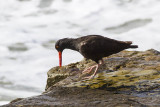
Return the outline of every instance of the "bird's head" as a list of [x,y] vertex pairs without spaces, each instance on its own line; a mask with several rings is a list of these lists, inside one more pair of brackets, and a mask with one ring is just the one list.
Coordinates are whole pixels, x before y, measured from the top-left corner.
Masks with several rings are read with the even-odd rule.
[[68,39],[66,38],[58,40],[55,44],[55,49],[58,51],[59,55],[59,65],[61,68],[62,64],[62,52],[66,47],[66,43]]

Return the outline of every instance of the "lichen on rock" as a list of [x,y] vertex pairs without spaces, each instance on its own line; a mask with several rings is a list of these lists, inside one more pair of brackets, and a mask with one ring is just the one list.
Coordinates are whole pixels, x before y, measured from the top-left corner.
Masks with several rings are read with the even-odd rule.
[[[57,72],[57,67],[50,69],[52,70],[48,72],[48,80],[53,79],[53,81],[57,81],[58,82],[47,83],[46,90],[48,90],[48,87],[60,86],[67,87],[85,87],[94,89],[95,88],[112,90],[110,89],[117,90],[132,90],[139,91],[140,89],[140,85],[142,81],[146,81],[146,84],[150,85],[148,81],[152,81],[157,80],[155,83],[157,82],[160,77],[160,52],[157,51],[153,49],[149,49],[151,50],[143,51],[123,51],[117,54],[115,54],[107,58],[104,58],[104,65],[100,67],[99,72],[93,79],[89,80],[83,80],[82,70],[86,67],[91,66],[89,65],[95,64],[93,61],[85,59],[79,62],[65,66],[59,69],[61,73]],[[69,73],[59,82],[57,78],[64,74]]]

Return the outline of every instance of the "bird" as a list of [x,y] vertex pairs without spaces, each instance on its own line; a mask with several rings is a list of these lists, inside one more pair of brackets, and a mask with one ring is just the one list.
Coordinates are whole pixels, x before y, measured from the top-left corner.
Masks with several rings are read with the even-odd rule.
[[99,67],[104,63],[103,58],[106,57],[111,56],[109,55],[115,54],[125,49],[132,48],[138,48],[138,45],[132,45],[132,41],[121,41],[109,38],[104,36],[98,35],[87,35],[77,38],[63,38],[59,40],[55,43],[55,49],[58,51],[59,55],[59,67],[63,66],[62,65],[62,53],[64,49],[69,49],[77,51],[85,58],[88,59],[90,59],[96,62],[96,65],[90,66],[92,67],[86,68],[83,72],[82,70],[83,75],[85,73],[90,73],[95,67],[95,70],[93,74],[85,78],[89,79],[93,78],[96,74],[98,70]]

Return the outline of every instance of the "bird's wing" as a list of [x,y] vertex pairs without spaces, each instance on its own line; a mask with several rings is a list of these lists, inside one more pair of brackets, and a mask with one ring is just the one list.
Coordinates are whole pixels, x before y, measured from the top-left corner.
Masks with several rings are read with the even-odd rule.
[[131,43],[127,43],[122,41],[119,41],[104,37],[100,36],[91,36],[93,37],[89,37],[84,40],[81,41],[80,44],[79,52],[86,58],[91,59],[97,62],[104,57],[106,57],[113,54],[117,53],[123,50],[128,48],[129,47]]
[[80,51],[85,52],[83,51],[87,51],[87,53],[92,53],[93,55],[93,53],[97,54],[95,53],[99,54],[107,52],[111,52],[115,50],[116,47],[117,49],[118,45],[117,41],[113,41],[113,40],[107,38],[107,39],[104,37],[98,37],[100,36],[96,37],[97,36],[90,38],[88,38],[80,43],[81,46]]
[[95,37],[88,38],[80,43],[80,53],[86,58],[91,59],[97,62],[98,60],[103,58],[104,57],[109,55],[112,54],[113,48],[117,46],[113,46],[116,44],[110,44],[110,39],[109,41],[104,38],[105,37],[101,37],[97,36],[99,37],[93,36]]

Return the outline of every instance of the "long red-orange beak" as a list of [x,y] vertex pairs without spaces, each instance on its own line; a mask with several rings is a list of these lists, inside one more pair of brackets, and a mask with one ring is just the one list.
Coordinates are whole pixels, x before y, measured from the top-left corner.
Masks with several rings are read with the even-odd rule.
[[62,53],[63,52],[59,51],[59,65],[61,68],[62,64]]

